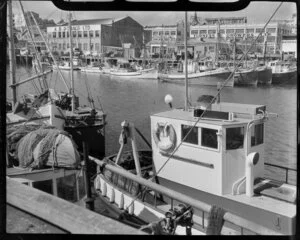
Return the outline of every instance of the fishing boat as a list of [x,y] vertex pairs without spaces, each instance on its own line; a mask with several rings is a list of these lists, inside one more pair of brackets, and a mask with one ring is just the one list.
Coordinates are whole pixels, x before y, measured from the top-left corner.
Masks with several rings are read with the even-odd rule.
[[[235,86],[242,85],[248,85],[257,86],[258,80],[258,70],[257,72],[255,68],[238,68],[234,74],[234,84]],[[262,72],[263,71],[259,72],[262,73]]]
[[296,84],[297,82],[297,67],[293,67],[289,62],[285,62],[277,60],[275,61],[270,61],[268,64],[268,65],[272,70],[272,83],[275,84]]
[[[73,73],[73,62],[70,62],[70,73],[71,88],[67,83],[58,67],[58,72],[61,79],[65,85],[67,92],[62,92],[56,93],[53,89],[49,88],[47,81],[44,76],[46,72],[41,67],[37,75],[16,83],[15,74],[14,61],[11,60],[11,85],[13,100],[12,106],[13,112],[7,113],[6,122],[8,126],[19,125],[19,126],[30,123],[40,124],[47,124],[56,127],[57,129],[64,130],[70,133],[78,147],[79,151],[83,151],[83,141],[89,146],[89,151],[91,155],[102,158],[105,154],[105,141],[104,130],[106,114],[101,110],[96,109],[91,96],[90,91],[88,91],[88,98],[92,107],[80,106],[79,104],[78,97],[75,96]],[[35,94],[27,94],[17,100],[17,96],[16,92],[18,87],[23,84],[34,80],[37,79],[40,87],[39,91]],[[51,52],[46,40],[44,38],[33,14],[30,14],[40,34],[55,65],[57,66],[57,63]],[[13,41],[10,41],[10,58],[14,60]],[[26,22],[27,29],[33,43],[35,43],[28,26]],[[24,10],[21,2],[19,3],[24,15]],[[70,59],[73,59],[72,52],[70,50]],[[36,59],[39,60],[39,55],[36,51]],[[70,36],[70,44],[72,47],[72,39]]]
[[[54,65],[52,66],[54,70],[60,69],[61,70],[71,70],[71,65],[69,61],[61,61],[63,62],[59,63],[59,65]],[[80,70],[80,67],[73,67],[73,70]]]
[[[165,102],[172,108],[163,112],[155,113],[150,116],[151,145],[133,124],[125,121],[121,125],[121,132],[119,140],[120,146],[119,152],[100,161],[96,159],[90,159],[98,164],[98,174],[94,181],[94,187],[100,201],[113,211],[117,213],[120,220],[125,221],[132,220],[133,224],[138,224],[137,218],[144,223],[140,228],[153,234],[204,235],[246,235],[250,234],[273,235],[293,235],[296,231],[296,197],[297,187],[289,183],[265,178],[264,174],[265,162],[264,157],[265,153],[264,149],[266,136],[265,125],[268,119],[276,114],[268,113],[266,105],[245,104],[221,101],[220,93],[224,86],[219,89],[215,96],[211,96],[209,104],[205,103],[192,107],[188,105],[188,76],[186,79],[185,108],[173,108],[172,103],[173,98],[169,94],[165,98]],[[151,150],[137,150],[136,132],[150,146]],[[124,152],[125,144],[131,142],[132,151]],[[185,35],[185,52],[187,44]],[[187,12],[184,21],[187,23]]]
[[131,66],[129,62],[125,61],[123,61],[119,60],[118,65],[115,67],[111,68],[110,73],[111,76],[114,76],[129,77],[141,75],[141,73],[142,72],[138,71]]
[[[189,84],[194,85],[199,85],[216,86],[220,83],[225,83],[225,87],[233,87],[234,83],[233,78],[227,80],[230,75],[231,75],[231,71],[227,68],[211,68],[207,66],[207,65],[200,61],[200,62],[189,61],[189,63],[187,67],[188,71],[188,80]],[[185,83],[185,67],[180,67],[184,65],[179,62],[178,68],[169,70],[169,68],[165,73],[161,72],[158,75],[158,79],[166,82],[181,83]]]

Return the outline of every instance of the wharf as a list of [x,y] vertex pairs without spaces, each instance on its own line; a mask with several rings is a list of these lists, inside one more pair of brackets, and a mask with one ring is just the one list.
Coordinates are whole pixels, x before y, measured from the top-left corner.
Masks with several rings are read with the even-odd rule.
[[7,215],[7,233],[61,233],[84,234],[147,234],[143,232],[112,219],[91,211],[85,208],[69,202],[23,184],[11,179],[7,178],[7,203],[6,207]]

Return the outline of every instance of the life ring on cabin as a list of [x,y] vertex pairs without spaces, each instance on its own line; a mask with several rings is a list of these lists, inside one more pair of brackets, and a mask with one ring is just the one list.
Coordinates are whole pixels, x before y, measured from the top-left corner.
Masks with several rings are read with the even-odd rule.
[[176,133],[174,128],[171,124],[165,123],[157,123],[155,128],[153,132],[153,137],[156,144],[158,148],[162,151],[166,152],[170,152],[175,148],[176,144]]

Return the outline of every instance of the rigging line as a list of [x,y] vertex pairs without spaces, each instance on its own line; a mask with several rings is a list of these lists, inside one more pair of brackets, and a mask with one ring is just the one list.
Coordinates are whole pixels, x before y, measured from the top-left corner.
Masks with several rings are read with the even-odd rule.
[[[231,77],[233,77],[234,72],[237,70],[237,64],[234,69],[234,70],[227,79],[224,83],[220,88],[217,93],[210,102],[207,108],[205,109],[204,110],[198,119],[192,127],[187,133],[176,148],[175,149],[164,163],[160,168],[151,178],[151,180],[158,175],[158,174],[164,167],[179,148],[186,139],[187,137],[190,133],[196,126],[201,119],[204,114],[207,110],[209,106],[211,106],[214,101],[215,101],[217,97],[221,92]],[[271,20],[283,3],[284,2],[281,2],[276,9],[269,19],[266,23],[264,27],[261,31],[259,35],[257,37],[254,42],[258,39],[267,25]],[[245,56],[251,49],[254,44],[253,42],[252,44],[246,53],[246,54],[244,54],[239,62],[240,64]]]

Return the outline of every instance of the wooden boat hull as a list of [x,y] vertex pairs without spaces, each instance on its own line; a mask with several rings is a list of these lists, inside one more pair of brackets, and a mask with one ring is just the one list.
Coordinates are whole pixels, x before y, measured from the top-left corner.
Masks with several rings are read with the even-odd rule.
[[[219,83],[224,84],[224,82],[226,87],[233,87],[234,85],[233,78],[229,79],[228,79],[231,73],[230,71],[208,71],[204,72],[194,73],[189,73],[188,76],[188,80],[189,84],[194,85],[218,86]],[[183,74],[158,74],[158,79],[167,82],[180,83],[184,83],[185,81],[185,75]]]
[[265,67],[263,68],[257,68],[256,70],[258,74],[258,84],[271,84],[272,82],[272,69],[270,68]]
[[258,72],[254,70],[250,70],[246,71],[239,71],[235,72],[234,77],[234,84],[235,86],[242,85],[248,85],[257,86],[258,80]]
[[272,84],[297,84],[297,69],[294,70],[284,72],[274,73],[272,73]]

